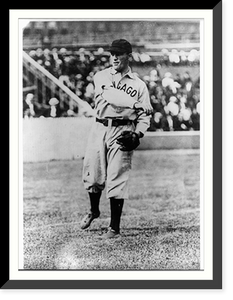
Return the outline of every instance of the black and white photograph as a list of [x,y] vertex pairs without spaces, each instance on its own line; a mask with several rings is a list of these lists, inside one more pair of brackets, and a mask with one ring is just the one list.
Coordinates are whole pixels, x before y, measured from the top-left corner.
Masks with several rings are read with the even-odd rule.
[[50,270],[63,269],[86,270],[201,270],[200,219],[200,155],[201,103],[200,66],[202,62],[200,53],[201,19],[171,19],[137,20],[125,19],[59,20],[55,19],[33,20],[25,20],[22,45],[23,67],[22,113],[23,123],[23,254],[21,268],[29,270]]

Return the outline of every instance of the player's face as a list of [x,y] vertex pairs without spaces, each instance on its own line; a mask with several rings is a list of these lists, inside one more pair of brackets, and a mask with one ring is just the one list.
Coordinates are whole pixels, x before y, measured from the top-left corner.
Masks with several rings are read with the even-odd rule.
[[112,52],[111,55],[111,63],[114,69],[118,72],[123,72],[127,70],[128,68],[129,63],[129,59],[130,55],[125,53],[123,54],[116,53]]

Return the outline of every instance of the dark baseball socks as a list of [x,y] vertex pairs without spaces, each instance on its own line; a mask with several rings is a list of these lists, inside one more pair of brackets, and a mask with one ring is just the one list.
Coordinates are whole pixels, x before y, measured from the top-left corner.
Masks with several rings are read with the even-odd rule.
[[97,193],[89,193],[89,197],[90,201],[91,211],[94,216],[99,216],[100,214],[99,208],[100,198],[102,193],[101,191]]
[[116,232],[117,233],[121,232],[120,231],[120,223],[121,217],[124,201],[124,199],[120,199],[110,198],[110,205],[111,215],[110,228]]
[[[122,199],[110,198],[110,210],[111,214],[110,227],[115,233],[119,233],[120,231],[120,221],[124,203],[124,199]],[[91,223],[94,218],[98,218],[100,214],[99,207],[100,199],[102,192],[97,192],[99,193],[89,193],[90,204],[91,208],[91,214],[88,218],[88,220],[84,220],[85,225],[82,225],[83,230],[84,229],[90,226]]]

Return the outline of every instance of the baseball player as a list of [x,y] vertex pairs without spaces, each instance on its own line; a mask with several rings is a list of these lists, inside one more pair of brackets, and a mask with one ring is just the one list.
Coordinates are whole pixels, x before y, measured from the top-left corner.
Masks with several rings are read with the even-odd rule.
[[81,222],[81,228],[86,229],[91,225],[92,221],[100,216],[99,205],[102,192],[106,187],[106,195],[110,202],[110,210],[111,214],[109,230],[106,234],[104,238],[117,238],[120,234],[120,222],[124,201],[128,196],[128,182],[133,150],[137,148],[141,139],[148,128],[150,123],[150,115],[153,109],[150,103],[148,90],[145,84],[137,75],[132,72],[129,63],[132,51],[132,47],[130,43],[123,39],[119,39],[112,42],[110,49],[112,67],[107,68],[95,74],[94,78],[95,94],[95,106],[96,116],[89,137],[83,167],[83,177],[84,187],[88,192],[90,200],[90,212],[85,216]]

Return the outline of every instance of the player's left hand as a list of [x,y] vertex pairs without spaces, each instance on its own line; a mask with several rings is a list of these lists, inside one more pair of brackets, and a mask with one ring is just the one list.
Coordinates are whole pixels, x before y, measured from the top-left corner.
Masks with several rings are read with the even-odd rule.
[[149,115],[153,112],[153,108],[150,103],[143,103],[137,102],[134,104],[134,108],[137,110],[142,110],[148,115]]
[[119,137],[118,136],[117,142],[120,146],[120,150],[123,151],[131,151],[135,149],[139,146],[140,142],[139,140],[139,136],[136,132],[130,131],[123,131]]

